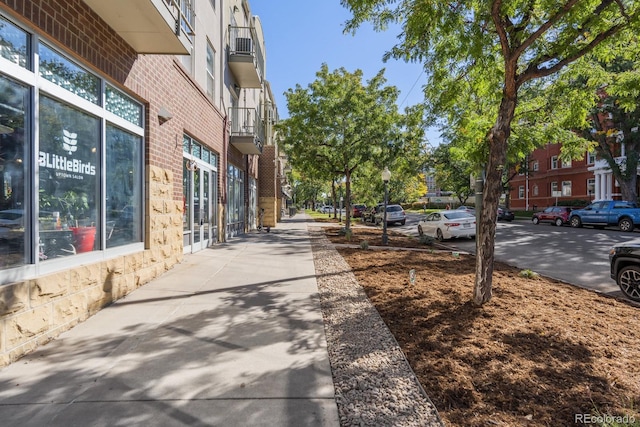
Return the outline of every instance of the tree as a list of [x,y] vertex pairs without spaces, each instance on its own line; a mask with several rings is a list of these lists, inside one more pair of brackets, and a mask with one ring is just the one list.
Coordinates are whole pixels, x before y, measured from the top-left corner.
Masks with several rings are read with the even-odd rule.
[[450,144],[441,144],[434,150],[430,159],[430,165],[435,172],[435,178],[440,188],[454,193],[461,204],[465,204],[468,197],[474,193],[470,181],[470,175],[473,170],[471,163],[458,155],[459,150],[455,150]]
[[363,85],[362,80],[363,75],[361,69],[351,73],[343,68],[330,72],[324,63],[316,74],[317,79],[304,89],[299,85],[285,93],[290,117],[277,124],[283,136],[284,149],[294,167],[303,169],[305,174],[340,184],[344,179],[346,210],[346,228],[350,227],[351,182],[359,170],[367,168],[381,170],[385,166],[401,165],[417,151],[414,147],[421,146],[424,133],[421,123],[423,109],[414,107],[405,109],[405,114],[399,113],[397,107],[398,89],[392,86],[385,86],[384,69]]
[[502,179],[507,162],[512,126],[521,94],[541,81],[552,80],[563,68],[604,44],[637,31],[640,3],[630,0],[565,0],[561,2],[550,0],[533,1],[515,0],[425,1],[417,0],[341,0],[342,4],[351,10],[353,17],[346,25],[345,31],[354,31],[365,20],[373,22],[375,28],[383,30],[391,23],[400,22],[403,26],[400,42],[389,51],[388,57],[423,62],[429,77],[424,91],[433,115],[445,115],[455,111],[466,111],[468,99],[464,91],[471,86],[475,93],[484,93],[493,105],[490,116],[484,116],[491,123],[482,142],[485,179],[478,226],[475,282],[473,300],[476,305],[482,305],[491,299],[497,209],[502,188]]
[[[638,128],[640,121],[640,48],[637,37],[617,46],[609,52],[596,52],[586,56],[571,66],[558,84],[567,86],[585,93],[582,98],[574,97],[570,106],[573,110],[583,112],[583,123],[581,136],[590,142],[598,156],[606,161],[620,187],[623,200],[637,201],[638,158],[640,151],[640,133]],[[624,143],[624,157],[620,149]],[[577,100],[583,100],[580,105]]]

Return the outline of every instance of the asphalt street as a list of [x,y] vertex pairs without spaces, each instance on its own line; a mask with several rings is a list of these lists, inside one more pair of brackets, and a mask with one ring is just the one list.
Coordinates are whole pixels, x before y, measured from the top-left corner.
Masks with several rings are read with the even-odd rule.
[[[590,228],[572,228],[568,226],[558,227],[548,224],[533,225],[529,220],[519,219],[512,222],[499,222],[497,225],[495,247],[495,259],[522,269],[530,269],[542,275],[607,294],[623,296],[615,282],[611,279],[608,255],[610,247],[616,243],[640,238],[640,231],[625,233],[613,228],[602,230]],[[442,242],[445,246],[457,251],[475,253],[475,240],[461,239]],[[405,226],[393,226],[389,228],[417,236],[417,224],[422,215],[410,213]]]

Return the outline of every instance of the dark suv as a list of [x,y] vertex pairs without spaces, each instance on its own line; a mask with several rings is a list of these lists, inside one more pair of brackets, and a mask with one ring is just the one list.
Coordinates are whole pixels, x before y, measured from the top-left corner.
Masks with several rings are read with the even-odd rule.
[[610,264],[610,275],[612,279],[616,281],[622,292],[630,299],[640,303],[640,240],[633,240],[614,245],[610,250],[609,254]]
[[547,208],[540,212],[535,212],[532,216],[532,220],[533,224],[538,224],[542,222],[547,222],[555,224],[557,226],[561,226],[565,224],[568,224],[570,215],[572,208],[565,206],[552,206]]

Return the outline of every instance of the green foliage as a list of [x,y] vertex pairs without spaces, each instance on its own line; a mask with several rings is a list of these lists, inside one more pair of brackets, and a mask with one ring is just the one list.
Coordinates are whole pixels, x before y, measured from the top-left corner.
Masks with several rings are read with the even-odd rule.
[[520,277],[528,279],[535,280],[539,278],[539,274],[529,269],[525,269],[525,270],[520,271],[519,276]]
[[347,241],[351,241],[352,237],[352,230],[349,228],[343,228],[341,231],[341,232],[345,237]]
[[428,80],[424,87],[427,122],[445,121],[451,140],[461,147],[477,171],[483,170],[486,176],[483,193],[483,215],[489,215],[489,220],[479,222],[478,239],[487,242],[477,253],[478,264],[473,303],[480,305],[490,300],[494,251],[494,218],[504,185],[504,172],[530,151],[530,147],[556,140],[547,138],[572,137],[558,124],[578,120],[580,116],[563,107],[567,103],[549,104],[540,95],[560,74],[565,67],[592,52],[606,54],[607,50],[628,44],[628,40],[640,30],[640,2],[588,0],[570,2],[506,0],[434,1],[412,0],[340,0],[349,9],[354,17],[346,23],[345,32],[354,31],[365,21],[371,22],[375,29],[383,30],[391,23],[401,23],[402,29],[398,44],[390,49],[386,57],[423,62]]
[[454,193],[458,198],[462,205],[473,193],[470,182],[470,175],[474,169],[470,161],[466,160],[462,152],[451,144],[442,144],[434,150],[430,159],[430,165],[435,172],[435,178],[441,188]]
[[360,244],[360,248],[364,250],[368,250],[369,248],[369,242],[365,240],[362,240]]
[[[637,36],[633,35],[623,46],[615,45],[609,50],[600,49],[572,64],[553,85],[576,95],[566,99],[566,108],[577,112],[582,121],[574,124],[573,130],[582,130],[578,142],[568,143],[563,142],[563,153],[565,157],[575,156],[575,151],[586,148],[596,152],[599,158],[606,160],[621,188],[622,198],[626,200],[636,200],[638,195],[636,190],[638,159],[640,148],[640,133],[638,129],[640,117],[640,44]],[[626,145],[626,160],[621,163],[615,158],[621,155],[615,142],[622,142]]]
[[[381,172],[387,165],[393,172],[390,186],[401,184],[408,175],[416,176],[424,161],[424,130],[422,126],[422,107],[409,107],[402,115],[397,109],[398,89],[387,85],[383,70],[363,84],[363,74],[360,69],[352,73],[343,68],[330,72],[325,63],[316,74],[316,80],[304,88],[299,85],[285,93],[290,117],[277,125],[285,151],[294,169],[300,170],[303,177],[327,182],[344,183],[344,196],[346,208],[350,207],[349,201],[372,203],[381,199],[382,189]],[[351,185],[354,181],[357,199],[351,198]],[[407,198],[404,194],[389,192],[399,198]],[[401,190],[406,191],[403,184]]]
[[423,235],[419,237],[420,244],[428,246],[432,246],[434,244],[435,240],[435,238],[431,236]]

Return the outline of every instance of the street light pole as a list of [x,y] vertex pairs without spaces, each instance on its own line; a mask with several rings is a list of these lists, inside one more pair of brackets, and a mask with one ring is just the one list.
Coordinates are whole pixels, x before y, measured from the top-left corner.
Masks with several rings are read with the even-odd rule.
[[387,224],[387,215],[388,193],[388,183],[390,179],[391,174],[387,166],[382,172],[381,176],[384,184],[384,205],[383,220],[383,224],[382,245],[388,245]]

